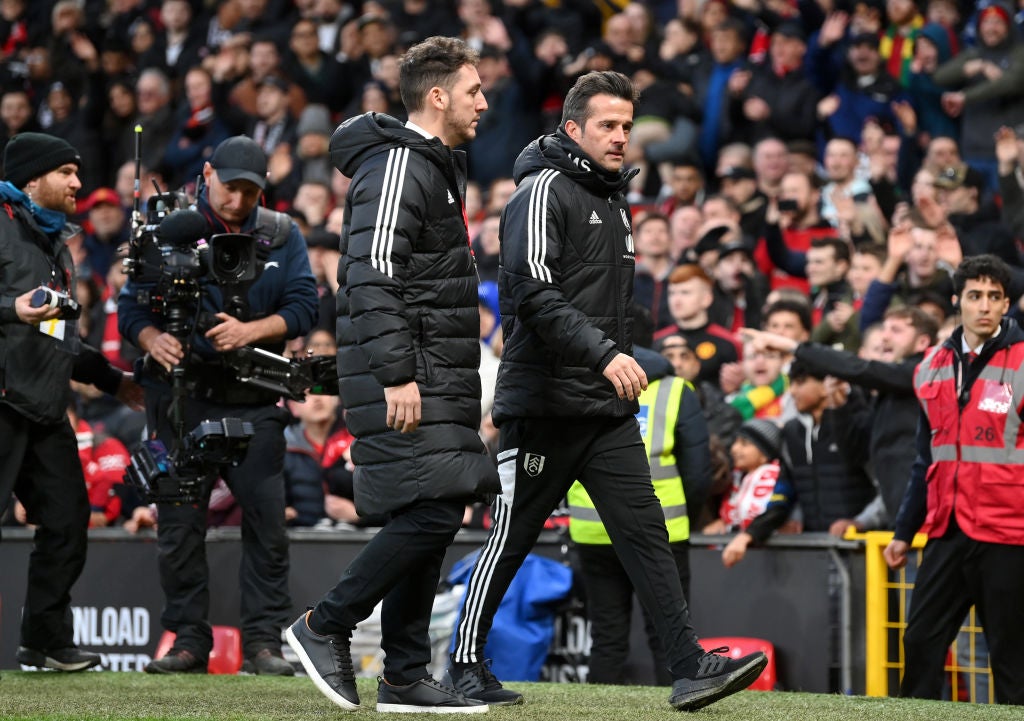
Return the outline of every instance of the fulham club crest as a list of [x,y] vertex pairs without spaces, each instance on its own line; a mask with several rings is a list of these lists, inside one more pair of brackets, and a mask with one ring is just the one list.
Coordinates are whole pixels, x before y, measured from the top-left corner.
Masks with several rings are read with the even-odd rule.
[[524,469],[529,476],[536,477],[541,473],[544,467],[545,461],[545,456],[529,453],[525,453],[523,459]]

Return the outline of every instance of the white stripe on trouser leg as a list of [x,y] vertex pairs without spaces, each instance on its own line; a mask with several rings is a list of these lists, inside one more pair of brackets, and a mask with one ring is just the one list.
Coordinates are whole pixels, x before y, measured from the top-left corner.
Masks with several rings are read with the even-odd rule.
[[467,663],[482,660],[474,657],[479,634],[480,619],[484,609],[484,604],[497,562],[505,547],[510,527],[514,497],[517,453],[519,449],[511,449],[498,455],[498,471],[503,493],[496,498],[492,507],[492,531],[481,551],[470,578],[465,602],[457,636],[459,642],[454,651],[455,661]]

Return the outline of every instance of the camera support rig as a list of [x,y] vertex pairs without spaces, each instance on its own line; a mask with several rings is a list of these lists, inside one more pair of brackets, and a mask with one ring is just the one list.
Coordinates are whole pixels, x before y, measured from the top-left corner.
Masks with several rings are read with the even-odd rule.
[[[205,274],[209,249],[205,237],[206,221],[180,213],[188,204],[187,195],[179,192],[164,192],[156,185],[156,194],[148,199],[145,218],[140,211],[141,126],[136,125],[136,157],[132,237],[123,269],[131,279],[150,281],[153,287],[139,292],[138,299],[165,318],[164,330],[178,339],[185,351],[185,358],[170,371],[171,399],[169,415],[174,437],[171,450],[155,438],[145,441],[133,452],[124,476],[124,483],[139,490],[148,502],[190,504],[201,503],[224,466],[239,465],[255,432],[253,425],[238,418],[206,419],[190,432],[185,433],[185,401],[188,393],[187,370],[191,353],[189,339],[199,323],[202,288],[198,280]],[[244,295],[256,272],[247,278],[233,277],[236,295]],[[233,236],[231,248],[236,253],[238,239]],[[161,238],[161,228],[167,237]]]

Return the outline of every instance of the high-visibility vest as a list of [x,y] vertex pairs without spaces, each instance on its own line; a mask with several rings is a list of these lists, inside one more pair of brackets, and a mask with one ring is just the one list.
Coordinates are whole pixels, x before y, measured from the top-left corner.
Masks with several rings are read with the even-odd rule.
[[[652,381],[639,397],[640,408],[637,416],[643,440],[648,453],[654,490],[663,509],[670,543],[688,540],[690,533],[685,494],[675,455],[675,429],[684,392],[696,392],[687,380],[672,376]],[[584,487],[576,480],[567,494],[570,516],[569,530],[572,540],[582,544],[609,545],[611,541],[590,497]]]
[[1024,523],[1021,512],[1024,501],[1024,435],[1019,432],[1024,384],[1024,343],[1013,343],[994,351],[970,389],[964,391],[968,401],[960,408],[957,369],[953,359],[953,349],[944,344],[930,352],[916,369],[914,382],[916,394],[930,424],[932,462],[927,471],[927,524],[929,536],[938,537],[946,532],[953,512],[963,533],[975,541],[1024,546]]

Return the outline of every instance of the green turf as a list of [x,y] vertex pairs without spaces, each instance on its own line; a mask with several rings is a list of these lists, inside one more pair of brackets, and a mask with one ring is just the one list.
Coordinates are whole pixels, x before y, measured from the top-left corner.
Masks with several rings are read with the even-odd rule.
[[[318,719],[355,719],[373,713],[376,683],[371,679],[359,679],[359,691],[366,709],[355,714],[343,712],[325,699],[306,678],[274,678],[239,676],[149,676],[139,673],[92,673],[70,674],[4,671],[0,680],[0,719],[40,719],[50,721],[94,721],[205,719],[213,721],[314,721]],[[975,719],[1006,721],[1024,719],[1024,710],[1015,707],[794,693],[743,692],[693,714],[696,719],[790,721],[968,721]],[[522,721],[570,721],[576,719],[599,719],[631,721],[678,718],[680,714],[667,705],[667,688],[514,683],[509,686],[525,692],[527,705],[492,709],[489,718]],[[437,719],[439,714],[403,714],[396,719]]]

